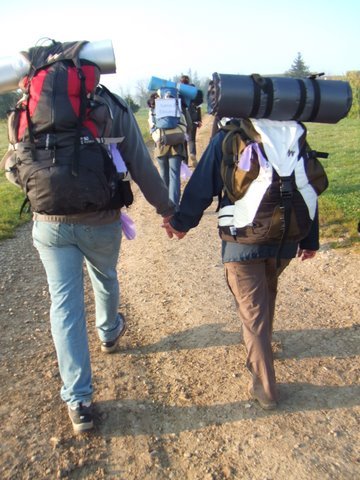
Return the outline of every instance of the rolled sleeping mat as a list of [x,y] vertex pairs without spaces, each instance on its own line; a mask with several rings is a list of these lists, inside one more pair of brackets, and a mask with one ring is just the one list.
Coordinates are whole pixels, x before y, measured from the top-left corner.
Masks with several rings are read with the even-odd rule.
[[[18,53],[17,55],[0,58],[0,93],[10,92],[17,89],[20,80],[28,74],[30,64],[25,55]],[[88,60],[94,63],[99,67],[102,74],[116,73],[116,65],[114,52],[111,40],[102,40],[104,41],[89,42],[84,45],[80,52],[80,58]]]
[[220,74],[216,72],[213,75],[213,82],[208,93],[208,101],[211,113],[220,117],[251,118],[265,118],[282,121],[293,120],[305,122],[336,123],[347,115],[352,105],[352,92],[349,83],[345,81],[325,80],[317,78],[263,77],[257,74],[245,75]]
[[12,91],[17,89],[20,80],[28,73],[30,65],[28,61],[21,53],[13,56],[9,56],[0,58],[0,94]]
[[196,97],[197,93],[197,88],[191,85],[184,84],[179,82],[178,83],[152,76],[150,80],[148,86],[148,90],[153,90],[155,91],[161,88],[165,87],[174,88],[178,89],[179,93],[185,98],[186,103],[190,103],[190,100],[192,100]]
[[94,63],[98,66],[102,74],[112,74],[116,73],[116,63],[114,51],[113,46],[111,40],[101,40],[103,41],[89,42],[84,45],[79,54],[80,59],[85,59]]

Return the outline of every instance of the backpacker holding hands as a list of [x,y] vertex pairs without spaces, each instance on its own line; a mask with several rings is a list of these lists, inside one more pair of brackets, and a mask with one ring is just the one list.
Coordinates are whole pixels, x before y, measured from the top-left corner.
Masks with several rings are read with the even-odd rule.
[[174,234],[181,240],[191,228],[198,226],[203,214],[216,196],[220,199],[218,219],[219,234],[222,239],[222,256],[227,284],[234,297],[242,324],[243,336],[247,352],[247,367],[250,373],[248,392],[250,397],[256,399],[262,408],[267,410],[276,408],[279,398],[276,382],[271,344],[278,277],[296,255],[303,260],[313,258],[319,247],[319,234],[317,197],[327,186],[326,175],[315,155],[306,144],[306,131],[303,125],[296,122],[281,122],[251,119],[244,121],[232,120],[213,137],[185,188],[178,210],[170,220],[163,225],[170,239]]
[[[155,207],[158,214],[164,217],[174,213],[174,205],[169,199],[168,191],[152,161],[132,112],[123,100],[98,83],[101,70],[94,64],[80,59],[78,54],[84,42],[51,42],[49,46],[36,47],[28,52],[31,66],[23,83],[24,97],[10,116],[9,123],[10,148],[4,160],[8,179],[21,186],[30,202],[33,213],[33,241],[46,271],[51,299],[50,321],[52,335],[56,350],[62,383],[61,397],[68,407],[68,411],[75,433],[91,429],[93,425],[92,406],[93,389],[85,314],[83,265],[85,261],[94,292],[96,307],[96,327],[99,338],[99,350],[107,354],[115,351],[119,340],[126,330],[126,318],[119,312],[120,298],[117,268],[122,234],[121,207],[132,203],[127,171],[137,184],[148,202]],[[129,184],[124,198],[122,185],[124,179]]]

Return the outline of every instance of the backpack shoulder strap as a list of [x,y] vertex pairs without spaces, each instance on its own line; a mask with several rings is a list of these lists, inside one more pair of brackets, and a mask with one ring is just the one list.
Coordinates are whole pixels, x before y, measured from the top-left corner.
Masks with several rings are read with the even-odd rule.
[[227,132],[222,142],[222,148],[223,160],[231,156],[231,161],[232,163],[237,160],[239,155],[245,147],[251,140],[249,136],[242,127],[241,124],[230,123],[220,128],[220,130]]
[[223,191],[218,198],[218,202],[217,211],[219,211],[222,198],[225,192],[231,201],[235,202],[236,196],[232,193],[233,191],[237,168],[241,154],[251,141],[239,122],[230,122],[219,129],[226,133],[222,141],[222,155],[220,171],[224,186]]
[[[128,112],[128,107],[124,101],[119,97],[114,94],[106,87],[102,84],[99,84],[96,89],[95,94],[103,100],[107,105],[110,111],[112,116],[114,116],[114,112],[111,111],[114,109],[114,103],[118,107],[124,112]],[[120,134],[120,136],[114,137],[105,138],[101,139],[101,143],[110,144],[114,143],[118,144],[122,143],[125,137],[123,134],[123,129],[122,125],[118,125],[117,130]]]
[[125,103],[122,102],[120,98],[119,98],[114,94],[105,86],[103,84],[99,84],[96,90],[96,93],[101,96],[105,95],[104,94],[109,96],[116,104],[118,106],[124,111],[127,112],[128,108]]
[[245,136],[250,140],[256,142],[262,145],[262,141],[261,136],[255,129],[253,124],[249,118],[245,119],[242,119],[240,124]]

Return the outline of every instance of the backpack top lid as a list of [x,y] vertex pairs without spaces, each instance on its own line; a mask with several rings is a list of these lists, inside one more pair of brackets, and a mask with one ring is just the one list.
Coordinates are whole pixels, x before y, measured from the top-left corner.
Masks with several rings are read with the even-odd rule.
[[72,60],[77,63],[77,66],[80,66],[79,55],[80,51],[88,41],[79,41],[62,43],[51,39],[44,39],[44,42],[29,49],[28,52],[23,52],[29,61],[30,63],[30,71],[38,69],[51,64],[57,61],[68,60]]
[[[102,74],[116,73],[116,61],[113,46],[111,40],[105,40],[92,42],[85,40],[66,42],[60,42],[47,38],[39,40],[35,46],[31,48],[26,52],[21,52],[21,55],[25,62],[32,63],[34,68],[40,68],[60,60],[73,60],[78,58],[96,65],[100,70]],[[24,70],[23,74],[28,73]]]

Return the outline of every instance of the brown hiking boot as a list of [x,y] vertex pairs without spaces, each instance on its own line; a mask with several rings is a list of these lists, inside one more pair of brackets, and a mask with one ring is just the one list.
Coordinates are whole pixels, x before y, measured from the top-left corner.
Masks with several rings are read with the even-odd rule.
[[263,394],[261,394],[257,392],[255,393],[254,387],[251,385],[249,385],[248,392],[251,398],[259,403],[260,407],[264,409],[265,410],[273,410],[277,408],[278,404],[279,403],[275,400],[269,399]]

